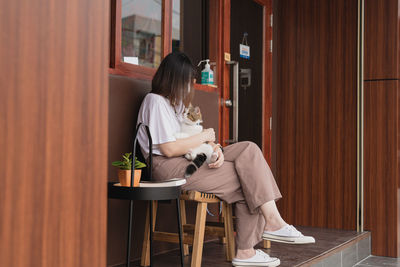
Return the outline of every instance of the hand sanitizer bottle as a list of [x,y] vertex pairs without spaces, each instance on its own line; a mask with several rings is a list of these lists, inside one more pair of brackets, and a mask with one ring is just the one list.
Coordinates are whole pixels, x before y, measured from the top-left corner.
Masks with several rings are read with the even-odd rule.
[[214,76],[213,72],[210,67],[209,61],[211,60],[207,59],[205,60],[200,61],[198,67],[202,62],[206,62],[205,67],[202,71],[201,74],[201,84],[214,84]]

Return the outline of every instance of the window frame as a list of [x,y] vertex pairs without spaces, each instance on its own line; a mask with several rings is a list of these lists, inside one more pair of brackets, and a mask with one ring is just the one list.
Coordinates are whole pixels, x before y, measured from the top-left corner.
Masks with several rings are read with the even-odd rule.
[[[111,0],[111,4],[110,9],[111,13],[110,20],[111,18],[110,29],[110,58],[109,73],[112,74],[121,75],[140,79],[151,80],[156,71],[156,68],[151,68],[143,66],[126,63],[121,60],[122,13],[122,0]],[[163,58],[172,51],[172,38],[171,34],[172,16],[172,0],[162,0],[161,23],[161,58]]]

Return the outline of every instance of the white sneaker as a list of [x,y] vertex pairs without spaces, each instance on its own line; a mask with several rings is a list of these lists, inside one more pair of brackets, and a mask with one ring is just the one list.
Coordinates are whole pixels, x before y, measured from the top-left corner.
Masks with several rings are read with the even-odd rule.
[[315,239],[311,236],[305,236],[294,227],[295,226],[289,225],[287,225],[276,231],[264,231],[262,237],[263,239],[278,242],[294,244],[304,244],[315,243]]
[[273,257],[271,257],[266,253],[259,249],[258,250],[257,248],[256,253],[253,257],[246,259],[240,259],[234,258],[232,261],[232,265],[235,266],[265,266],[270,267],[279,266],[281,261],[277,258]]

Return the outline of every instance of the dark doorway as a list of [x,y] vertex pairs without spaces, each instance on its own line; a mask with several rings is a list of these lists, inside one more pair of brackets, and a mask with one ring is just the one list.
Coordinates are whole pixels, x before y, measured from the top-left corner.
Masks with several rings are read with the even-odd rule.
[[[231,59],[239,62],[239,74],[251,72],[251,77],[247,78],[239,78],[239,120],[238,141],[244,141],[246,140],[255,142],[261,149],[262,145],[262,93],[263,55],[263,7],[255,2],[247,0],[231,0],[231,39],[230,43],[231,51]],[[246,43],[246,39],[247,43],[250,48],[250,59],[240,58],[240,44]],[[232,114],[231,117],[230,129],[232,137]],[[250,86],[246,87],[242,85],[247,83],[249,79]],[[231,96],[232,94],[232,81],[231,84]],[[247,38],[243,38],[244,37],[247,33]]]

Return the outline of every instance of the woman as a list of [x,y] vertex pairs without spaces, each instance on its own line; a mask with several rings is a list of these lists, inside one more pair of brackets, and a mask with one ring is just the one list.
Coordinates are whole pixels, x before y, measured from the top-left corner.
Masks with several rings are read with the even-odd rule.
[[[180,131],[180,124],[184,110],[192,100],[194,91],[193,86],[195,70],[189,58],[184,53],[170,53],[161,63],[152,81],[152,91],[145,98],[141,106],[138,117],[138,123],[143,123],[149,126],[153,142],[153,179],[167,179],[184,176],[188,161],[183,157],[189,150],[207,142],[213,145],[215,151],[218,155],[217,161],[209,165],[203,164],[193,175],[189,177],[182,189],[212,193],[229,203],[235,203],[235,214],[237,218],[236,256],[231,263],[235,266],[278,266],[280,263],[279,259],[271,257],[261,250],[255,250],[254,246],[263,239],[280,242],[301,244],[315,242],[313,237],[304,236],[292,226],[288,225],[281,217],[277,209],[275,202],[281,195],[269,167],[257,145],[251,142],[241,142],[225,147],[223,152],[221,146],[215,143],[215,134],[213,129],[207,129],[196,135],[186,138],[177,140],[173,135]],[[138,134],[138,140],[145,156],[149,154],[147,136],[142,126]]]

